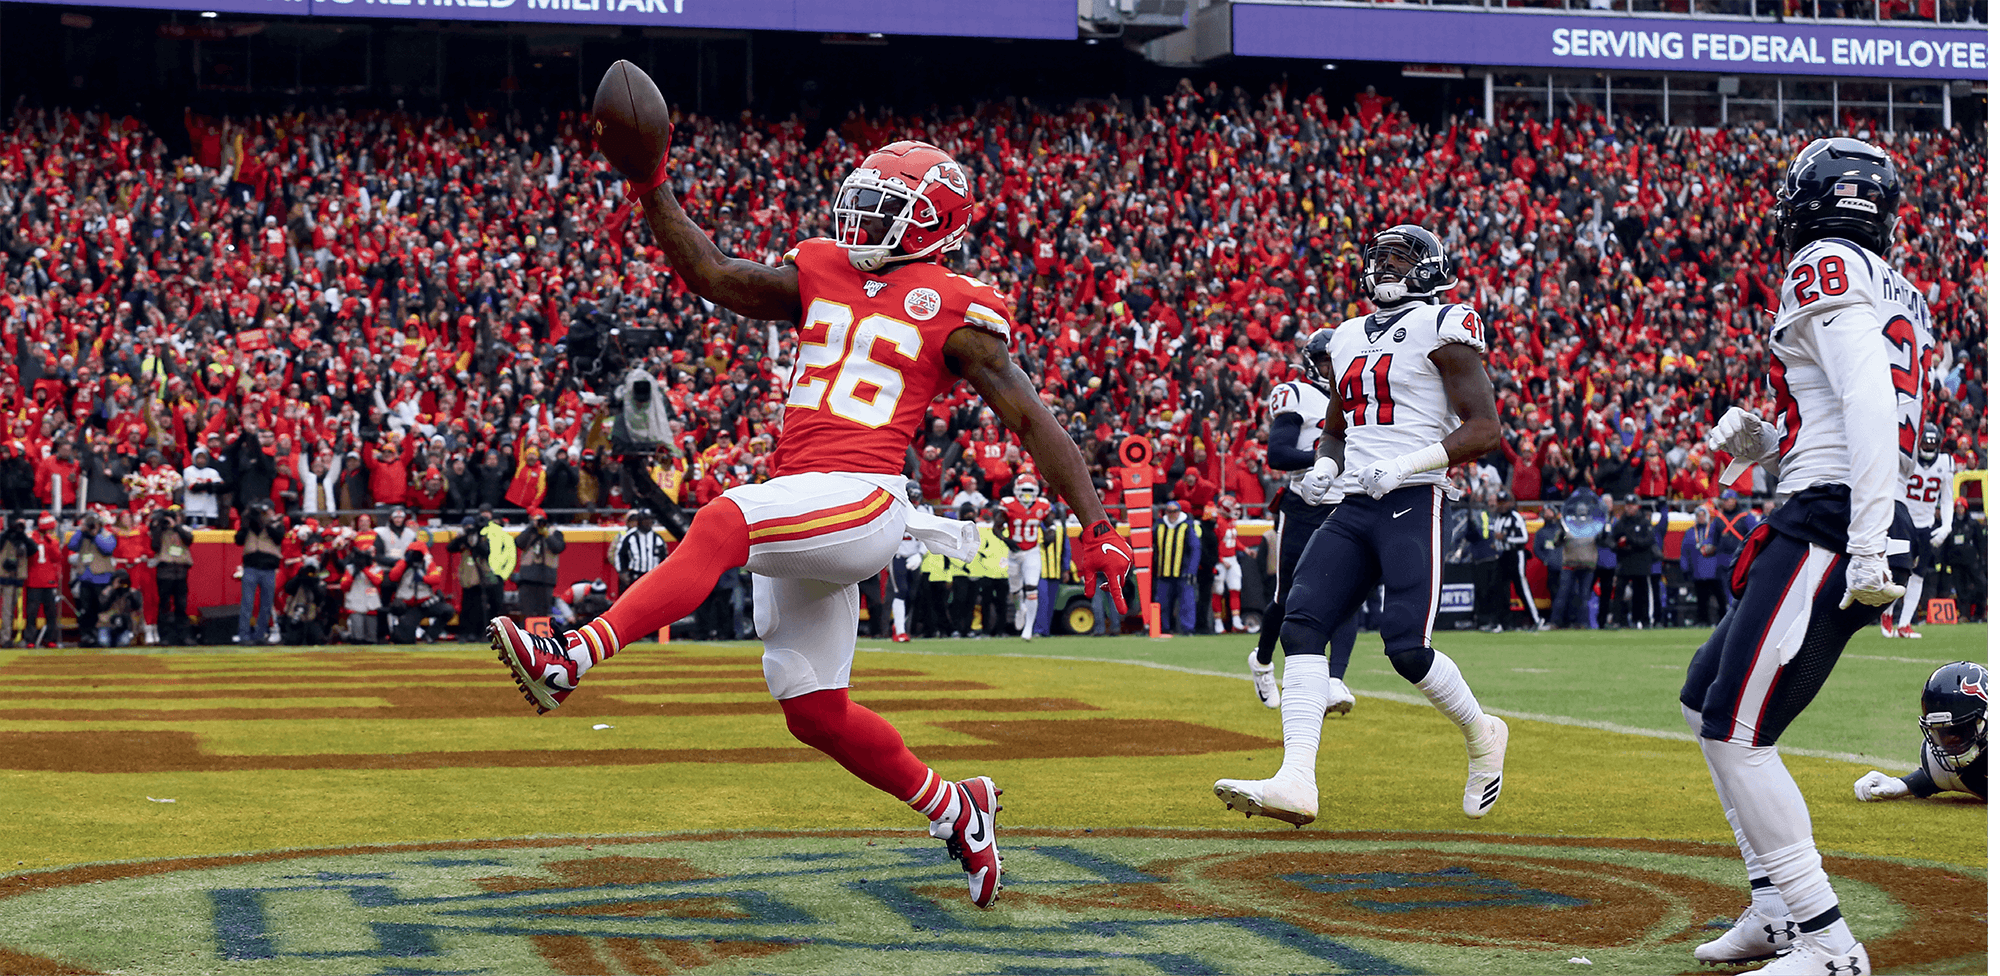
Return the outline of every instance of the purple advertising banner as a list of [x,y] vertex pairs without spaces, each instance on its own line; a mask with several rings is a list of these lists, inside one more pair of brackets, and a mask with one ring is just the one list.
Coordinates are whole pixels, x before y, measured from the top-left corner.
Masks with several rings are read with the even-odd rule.
[[457,21],[594,24],[630,26],[1068,39],[1077,37],[1075,0],[72,0],[88,5],[224,12],[233,14],[403,18]]
[[1236,55],[1439,64],[1526,66],[1551,69],[1684,71],[1949,80],[1986,78],[1989,34],[1983,29],[1876,26],[1865,22],[1767,23],[1740,20],[1469,11],[1461,9],[1234,2],[1233,48]]

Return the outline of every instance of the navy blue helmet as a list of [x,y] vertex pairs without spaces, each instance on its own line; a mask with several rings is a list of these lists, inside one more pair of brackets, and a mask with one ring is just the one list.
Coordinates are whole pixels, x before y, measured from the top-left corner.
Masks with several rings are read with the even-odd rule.
[[1947,769],[1958,770],[1968,767],[1982,755],[1987,737],[1988,674],[1986,668],[1976,663],[1960,661],[1939,667],[1927,681],[1920,699],[1923,714],[1920,722],[1927,746],[1936,760]]
[[1788,168],[1774,216],[1785,248],[1793,252],[1821,238],[1845,238],[1881,255],[1889,247],[1902,191],[1900,175],[1886,152],[1872,144],[1845,137],[1817,139],[1799,153]]
[[1456,285],[1455,262],[1438,237],[1427,229],[1411,224],[1398,224],[1378,233],[1364,250],[1363,286],[1377,304],[1386,307],[1419,300],[1433,300]]

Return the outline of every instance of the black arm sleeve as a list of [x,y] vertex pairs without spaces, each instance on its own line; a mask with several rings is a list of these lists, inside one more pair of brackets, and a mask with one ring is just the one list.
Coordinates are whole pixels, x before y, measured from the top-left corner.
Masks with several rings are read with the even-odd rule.
[[1273,470],[1289,471],[1311,468],[1317,458],[1314,453],[1298,449],[1295,445],[1303,428],[1303,418],[1297,413],[1279,415],[1273,421],[1269,437],[1267,456],[1267,466]]
[[1929,797],[1941,792],[1941,788],[1935,783],[1927,768],[1920,766],[1911,773],[1901,778],[1909,789],[1912,796],[1919,798]]

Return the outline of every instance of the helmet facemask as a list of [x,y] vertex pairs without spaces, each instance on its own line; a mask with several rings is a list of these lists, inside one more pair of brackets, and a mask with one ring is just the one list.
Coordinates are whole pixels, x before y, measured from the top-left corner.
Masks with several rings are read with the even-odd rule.
[[[946,250],[956,247],[958,240],[956,236],[915,253],[897,253],[908,228],[927,230],[938,226],[941,220],[936,207],[919,189],[913,189],[897,179],[883,176],[879,170],[858,167],[843,182],[834,204],[834,241],[848,251],[850,261],[858,270],[875,272],[890,263],[921,258],[941,249]],[[870,221],[887,221],[880,240],[870,240]]]
[[1457,279],[1446,270],[1437,256],[1429,253],[1414,239],[1402,233],[1391,231],[1378,236],[1366,249],[1363,279],[1371,297],[1379,305],[1387,307],[1418,299],[1431,298],[1457,285]]
[[1920,721],[1927,745],[1936,760],[1947,769],[1958,770],[1968,767],[1981,756],[1986,739],[1986,719],[1983,713],[1959,718],[1949,711],[1927,713]]

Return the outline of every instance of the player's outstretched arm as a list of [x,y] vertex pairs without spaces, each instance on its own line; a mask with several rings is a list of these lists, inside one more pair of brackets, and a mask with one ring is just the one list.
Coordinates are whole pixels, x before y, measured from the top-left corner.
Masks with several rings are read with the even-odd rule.
[[798,322],[802,313],[797,267],[789,264],[777,268],[723,254],[710,238],[689,217],[669,188],[670,184],[662,184],[641,196],[648,225],[675,271],[696,294],[748,318]]
[[[1338,481],[1345,468],[1345,436],[1346,418],[1340,399],[1331,399],[1328,404],[1312,469],[1298,484],[1299,496],[1305,503],[1313,505],[1337,505],[1344,501],[1344,494],[1338,487]],[[1275,427],[1271,443],[1276,444],[1277,436]]]
[[1012,359],[1002,338],[969,326],[955,330],[947,339],[943,350],[949,367],[973,386],[1006,428],[1015,433],[1053,489],[1065,500],[1085,526],[1106,518],[1102,502],[1091,482],[1082,453],[1040,399],[1029,378]]

